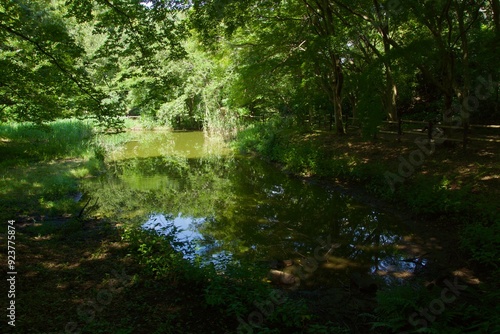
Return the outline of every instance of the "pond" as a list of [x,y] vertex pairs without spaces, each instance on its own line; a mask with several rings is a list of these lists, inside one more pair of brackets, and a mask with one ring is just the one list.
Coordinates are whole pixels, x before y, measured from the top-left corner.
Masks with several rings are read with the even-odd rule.
[[124,148],[108,157],[108,171],[97,179],[89,180],[85,185],[87,192],[99,200],[99,215],[128,223],[139,223],[144,227],[160,231],[176,229],[178,239],[187,240],[204,263],[222,264],[226,261],[249,261],[269,267],[270,279],[293,288],[307,288],[335,286],[347,276],[356,278],[361,286],[365,276],[387,283],[400,280],[415,274],[426,261],[411,261],[410,246],[407,236],[412,234],[406,225],[388,213],[358,202],[350,196],[330,187],[289,176],[271,164],[254,157],[236,155],[223,146],[205,139],[202,132],[143,132],[132,134]]

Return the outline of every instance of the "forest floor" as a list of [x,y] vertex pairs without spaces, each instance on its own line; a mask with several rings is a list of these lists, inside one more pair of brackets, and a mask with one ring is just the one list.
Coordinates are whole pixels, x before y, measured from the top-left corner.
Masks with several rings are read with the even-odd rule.
[[[400,142],[396,141],[395,136],[381,135],[376,139],[364,140],[357,134],[349,134],[342,136],[337,136],[327,131],[318,131],[298,136],[293,140],[307,142],[328,155],[343,156],[350,157],[358,163],[369,165],[373,163],[382,164],[387,167],[387,172],[397,174],[401,165],[414,167],[409,170],[404,166],[404,173],[408,172],[409,176],[402,175],[403,180],[418,174],[446,178],[450,182],[446,185],[453,190],[459,190],[465,186],[471,187],[471,191],[474,195],[489,197],[493,195],[500,195],[500,143],[470,143],[465,151],[459,143],[439,143],[417,145],[414,137],[405,138]],[[402,164],[402,160],[409,162]],[[341,178],[335,180],[342,182]],[[396,181],[396,185],[400,182]]]
[[41,220],[34,219],[25,222],[16,221],[17,282],[16,289],[16,326],[1,331],[4,333],[174,333],[224,333],[227,326],[236,327],[235,320],[225,317],[221,311],[204,304],[203,288],[179,281],[155,279],[145,274],[143,268],[131,254],[134,250],[123,240],[115,224],[102,220],[47,219]]
[[[62,159],[49,162],[7,163],[0,165],[3,191],[0,195],[2,202],[2,219],[15,219],[16,236],[16,327],[7,326],[4,318],[1,333],[234,333],[238,323],[235,318],[226,316],[223,309],[210,306],[204,300],[204,288],[179,280],[157,280],[144,274],[143,267],[131,254],[130,245],[123,241],[116,222],[96,219],[78,219],[81,204],[71,204],[75,182],[86,173],[78,170],[84,162],[76,159]],[[497,146],[472,147],[464,153],[460,148],[440,146],[430,154],[424,154],[424,161],[413,170],[414,174],[446,177],[446,188],[453,190],[467,189],[468,198],[475,203],[491,203],[487,210],[498,211],[498,198],[500,190],[500,168]],[[374,162],[382,163],[387,170],[397,174],[403,156],[407,161],[416,147],[412,141],[400,143],[390,139],[366,141],[352,135],[338,137],[326,132],[313,132],[294,136],[292,141],[309,143],[328,155],[351,157],[353,162],[369,165]],[[396,202],[389,203],[363,188],[363,181],[358,182],[304,172],[301,177],[339,187],[369,203],[381,205],[421,222],[430,235],[439,230],[439,237],[446,236],[450,244],[457,243],[456,223],[446,215],[422,214]],[[56,209],[50,217],[39,214],[35,211],[63,203],[51,203],[52,197],[61,195],[61,191],[66,193],[69,201],[64,201],[66,216]],[[465,267],[461,252],[456,252],[451,265],[456,269],[461,268],[472,285],[478,276]],[[41,196],[44,186],[51,192],[46,201],[33,200]],[[6,243],[7,231],[0,231],[0,241]],[[51,175],[50,183],[57,181],[54,187],[43,181],[47,175]],[[7,263],[7,255],[2,252],[0,262]],[[23,182],[7,188],[16,178]],[[4,280],[4,292],[9,290]]]

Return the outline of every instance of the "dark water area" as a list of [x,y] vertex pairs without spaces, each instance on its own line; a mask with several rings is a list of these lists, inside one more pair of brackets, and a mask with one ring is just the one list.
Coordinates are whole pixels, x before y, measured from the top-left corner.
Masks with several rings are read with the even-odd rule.
[[270,279],[293,288],[307,289],[336,286],[347,277],[354,279],[359,286],[376,284],[392,284],[412,276],[425,264],[425,260],[413,261],[408,250],[412,248],[410,241],[411,232],[403,222],[386,212],[358,202],[350,196],[328,187],[310,183],[287,175],[269,163],[253,157],[234,155],[226,148],[206,140],[201,132],[179,132],[171,133],[145,132],[130,140],[122,150],[109,157],[107,172],[98,179],[90,180],[84,185],[86,192],[99,199],[99,215],[128,224],[139,224],[145,228],[177,234],[178,240],[186,241],[192,251],[187,257],[196,255],[202,259],[202,263],[212,263],[217,266],[229,261],[247,261],[269,268]]

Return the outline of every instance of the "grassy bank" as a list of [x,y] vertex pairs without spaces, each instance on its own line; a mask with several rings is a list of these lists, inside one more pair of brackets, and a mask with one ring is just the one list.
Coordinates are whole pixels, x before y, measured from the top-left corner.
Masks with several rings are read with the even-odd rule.
[[[240,133],[233,146],[241,152],[253,152],[268,160],[279,164],[283,170],[301,177],[314,179],[331,186],[342,186],[365,200],[390,208],[431,235],[439,235],[445,246],[440,255],[449,278],[463,270],[473,273],[481,283],[468,290],[468,295],[459,307],[447,308],[446,315],[428,324],[426,331],[434,333],[479,333],[500,331],[500,324],[495,315],[499,310],[494,301],[498,296],[500,245],[500,215],[498,203],[500,192],[500,167],[497,147],[477,146],[464,153],[461,149],[442,145],[418,145],[414,140],[398,143],[392,138],[373,140],[364,140],[358,135],[336,136],[332,133],[323,131],[307,131],[288,126],[281,121],[255,125]],[[379,333],[404,331],[410,333],[423,328],[408,325],[408,316],[412,311],[424,307],[437,298],[440,290],[429,291],[423,286],[429,283],[422,280],[417,287],[403,287],[381,292],[377,295],[378,306],[374,314]]]
[[42,126],[30,124],[4,124],[0,126],[0,154],[1,158],[0,167],[0,195],[1,199],[0,214],[2,220],[18,218],[37,220],[45,216],[65,216],[77,213],[78,207],[77,199],[79,195],[78,180],[98,172],[103,166],[97,154],[98,150],[93,141],[93,131],[92,124],[86,122],[74,120],[61,120]]

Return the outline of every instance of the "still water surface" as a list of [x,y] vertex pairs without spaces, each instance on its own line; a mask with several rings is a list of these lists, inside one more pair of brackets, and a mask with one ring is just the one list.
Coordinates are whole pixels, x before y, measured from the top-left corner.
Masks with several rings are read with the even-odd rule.
[[410,234],[406,226],[396,218],[373,207],[361,204],[349,196],[331,188],[288,176],[271,164],[252,157],[235,156],[226,148],[206,140],[201,132],[143,132],[134,133],[123,149],[110,156],[108,171],[100,178],[86,183],[95,197],[99,197],[100,215],[122,220],[125,223],[138,223],[147,228],[160,230],[178,227],[178,239],[188,240],[205,262],[219,263],[229,260],[248,260],[276,267],[280,263],[302,267],[302,286],[327,286],[353,272],[376,276],[387,282],[411,275],[418,269],[418,264],[404,260],[410,256],[405,251],[408,247],[404,237]]

